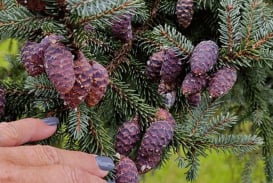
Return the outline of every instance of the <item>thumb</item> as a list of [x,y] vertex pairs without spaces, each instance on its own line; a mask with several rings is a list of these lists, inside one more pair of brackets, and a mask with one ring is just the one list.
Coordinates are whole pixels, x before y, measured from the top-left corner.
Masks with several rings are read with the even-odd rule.
[[58,118],[52,117],[48,118],[46,118],[42,120],[40,119],[28,118],[12,122],[4,122],[0,123],[0,146],[4,147],[11,146],[15,146],[23,144],[27,142],[42,140],[49,137],[53,134],[54,134],[57,128],[57,125],[59,122]]

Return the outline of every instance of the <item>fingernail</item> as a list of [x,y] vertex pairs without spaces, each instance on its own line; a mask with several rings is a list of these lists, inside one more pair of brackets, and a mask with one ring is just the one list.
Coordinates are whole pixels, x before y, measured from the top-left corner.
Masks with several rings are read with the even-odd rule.
[[109,181],[106,183],[117,183],[114,181]]
[[50,118],[45,118],[41,120],[43,121],[49,126],[55,126],[59,124],[59,119],[55,117],[48,117]]
[[115,166],[113,160],[111,158],[102,156],[97,156],[96,159],[96,161],[100,169],[105,171],[109,171],[113,170]]

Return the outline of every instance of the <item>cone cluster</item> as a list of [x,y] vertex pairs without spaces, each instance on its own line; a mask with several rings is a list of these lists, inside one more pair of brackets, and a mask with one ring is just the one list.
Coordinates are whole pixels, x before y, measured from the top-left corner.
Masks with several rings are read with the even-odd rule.
[[5,89],[1,87],[0,88],[0,118],[3,114],[4,116],[5,106],[6,101],[5,96]]
[[217,62],[218,58],[219,50],[218,46],[215,42],[208,40],[210,41],[203,41],[198,44],[195,48],[190,59],[190,63],[191,69],[190,73],[187,74],[182,83],[181,91],[187,98],[188,103],[192,106],[197,107],[201,104],[202,99],[201,94],[203,90],[208,89],[211,98],[218,98],[228,93],[235,83],[237,78],[236,70],[226,67],[224,67],[213,74],[210,73]]
[[158,93],[163,97],[165,105],[169,108],[174,104],[176,96],[177,79],[178,79],[182,71],[182,65],[181,60],[177,56],[175,51],[171,49],[164,49],[152,54],[147,62],[146,70],[146,74],[148,78],[155,82],[160,80],[160,83],[158,89]]
[[194,3],[193,0],[179,0],[177,1],[176,12],[177,18],[179,25],[184,26],[182,27],[187,28],[191,23],[193,17],[194,11],[193,7]]
[[37,76],[45,72],[55,88],[68,107],[73,108],[77,108],[80,103],[85,100],[88,106],[95,106],[104,97],[109,81],[109,77],[105,68],[95,61],[88,60],[81,51],[77,51],[74,56],[67,47],[60,41],[64,39],[64,37],[53,34],[44,38],[40,43],[28,42],[24,45],[21,51],[22,58],[21,59],[23,64],[30,76]]
[[142,174],[147,172],[157,167],[160,162],[163,151],[169,144],[173,138],[174,133],[174,129],[176,125],[175,120],[169,111],[161,108],[157,110],[157,111],[150,127],[146,131],[141,141],[141,144],[137,152],[137,156],[135,162],[126,157],[130,154],[140,140],[140,132],[139,121],[138,117],[136,117],[130,121],[124,123],[119,129],[116,136],[115,148],[117,152],[121,154],[122,158],[116,167],[117,172],[116,177],[116,183],[134,182],[138,183],[138,174]]

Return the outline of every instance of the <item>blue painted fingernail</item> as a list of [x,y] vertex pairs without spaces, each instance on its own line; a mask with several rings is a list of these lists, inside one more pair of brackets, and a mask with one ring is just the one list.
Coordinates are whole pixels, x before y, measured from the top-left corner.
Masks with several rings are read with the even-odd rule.
[[48,117],[50,118],[45,118],[41,120],[43,121],[49,126],[55,126],[59,124],[59,119],[55,117]]
[[96,161],[100,169],[106,171],[110,171],[114,169],[115,167],[113,160],[111,158],[103,156],[97,156],[96,159]]

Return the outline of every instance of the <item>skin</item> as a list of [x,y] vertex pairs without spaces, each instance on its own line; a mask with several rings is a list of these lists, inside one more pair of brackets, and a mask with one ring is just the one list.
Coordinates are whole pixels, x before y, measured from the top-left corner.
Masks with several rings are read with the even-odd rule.
[[95,159],[96,156],[80,152],[63,150],[49,146],[36,145],[34,146],[19,146],[25,143],[45,139],[54,134],[57,128],[56,126],[49,126],[39,119],[29,118],[7,123],[0,123],[0,183],[28,183],[32,182],[39,183],[60,183],[58,182],[67,183],[107,183],[102,178],[107,175],[108,171],[102,171],[98,166]]

